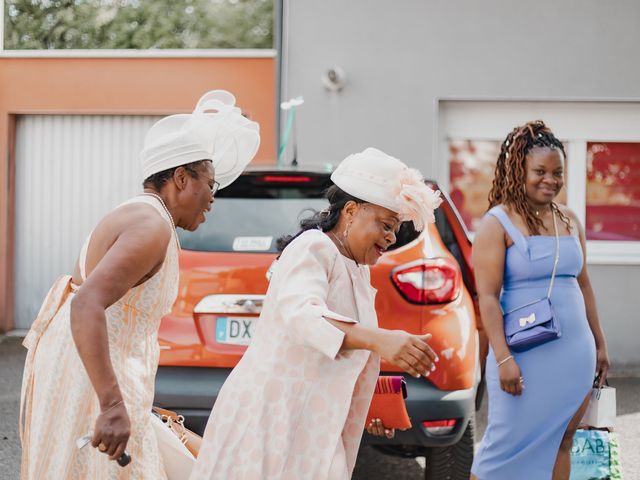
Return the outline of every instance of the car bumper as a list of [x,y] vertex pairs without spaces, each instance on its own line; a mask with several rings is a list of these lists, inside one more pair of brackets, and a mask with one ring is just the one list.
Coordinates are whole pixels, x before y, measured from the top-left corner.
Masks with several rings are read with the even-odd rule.
[[[460,439],[475,409],[475,388],[465,390],[449,391],[439,390],[431,383],[423,378],[418,379],[406,376],[408,396],[406,400],[407,410],[414,426],[409,430],[396,433],[395,438],[390,440],[365,434],[362,439],[364,444],[387,446],[404,446],[416,448],[453,445]],[[212,408],[219,391],[232,369],[195,367],[180,367],[160,366],[156,378],[155,405],[175,411],[185,416],[185,426],[202,435]],[[422,421],[427,420],[443,420],[446,419],[457,419],[454,429],[445,435],[433,435],[422,428]]]

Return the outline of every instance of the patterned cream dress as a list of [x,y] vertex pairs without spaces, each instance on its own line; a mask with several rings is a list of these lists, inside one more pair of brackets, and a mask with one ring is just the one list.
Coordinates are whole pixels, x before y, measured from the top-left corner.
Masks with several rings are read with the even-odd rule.
[[198,460],[190,478],[196,480],[345,480],[351,477],[364,428],[364,424],[379,372],[379,357],[368,350],[340,351],[345,334],[325,319],[331,319],[374,327],[378,325],[374,303],[375,291],[371,286],[369,269],[341,255],[327,235],[318,230],[309,230],[292,241],[276,264],[254,338],[246,352],[221,389],[208,422]]
[[[28,353],[23,376],[20,429],[23,452],[20,479],[47,480],[73,479],[78,480],[161,480],[166,478],[149,414],[154,396],[154,383],[159,357],[157,334],[161,317],[170,311],[178,290],[178,241],[174,230],[161,270],[144,283],[131,289],[119,300],[105,311],[111,360],[131,422],[131,434],[127,448],[133,462],[123,468],[90,445],[78,450],[75,440],[91,431],[100,411],[98,399],[76,349],[70,329],[70,303],[77,289],[69,276],[61,276],[51,288],[31,329],[24,341]],[[124,203],[143,202],[153,206],[168,223],[172,222],[158,200],[150,196],[138,196]],[[83,282],[85,278],[85,261],[90,235],[81,251],[79,264]]]

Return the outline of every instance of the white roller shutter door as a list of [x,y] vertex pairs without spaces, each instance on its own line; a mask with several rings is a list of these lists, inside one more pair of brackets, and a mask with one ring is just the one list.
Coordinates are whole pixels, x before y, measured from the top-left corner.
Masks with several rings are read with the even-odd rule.
[[45,115],[25,115],[18,117],[16,132],[15,226],[14,295],[15,326],[19,329],[29,328],[51,283],[58,275],[72,272],[80,249],[87,235],[102,216],[123,201],[141,191],[141,169],[137,157],[147,130],[159,118],[151,116]]

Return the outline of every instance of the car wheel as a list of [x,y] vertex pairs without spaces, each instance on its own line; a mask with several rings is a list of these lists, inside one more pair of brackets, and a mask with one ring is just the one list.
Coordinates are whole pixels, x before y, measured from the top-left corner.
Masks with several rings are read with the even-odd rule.
[[447,447],[433,447],[427,450],[426,455],[425,480],[469,480],[474,451],[474,417],[472,416],[464,433],[459,442],[454,445]]

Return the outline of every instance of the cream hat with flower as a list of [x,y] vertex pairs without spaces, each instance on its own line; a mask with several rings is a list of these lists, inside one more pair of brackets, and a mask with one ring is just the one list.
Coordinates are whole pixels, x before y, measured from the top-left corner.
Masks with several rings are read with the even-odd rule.
[[426,185],[422,175],[418,170],[410,168],[399,160],[375,148],[367,148],[362,152],[350,155],[341,162],[331,176],[332,181],[345,192],[361,200],[381,206],[399,214],[401,221],[412,221],[417,230],[423,230],[426,224],[435,222],[434,211],[442,201],[439,191],[435,191]]
[[243,116],[240,109],[235,106],[235,97],[229,92],[222,90],[214,90],[206,93],[201,97],[192,113],[171,115],[160,120],[151,127],[145,138],[143,149],[140,154],[144,179],[156,173],[200,160],[212,160],[215,171],[215,178],[222,188],[226,187],[238,177],[254,157],[260,144],[259,125]]

